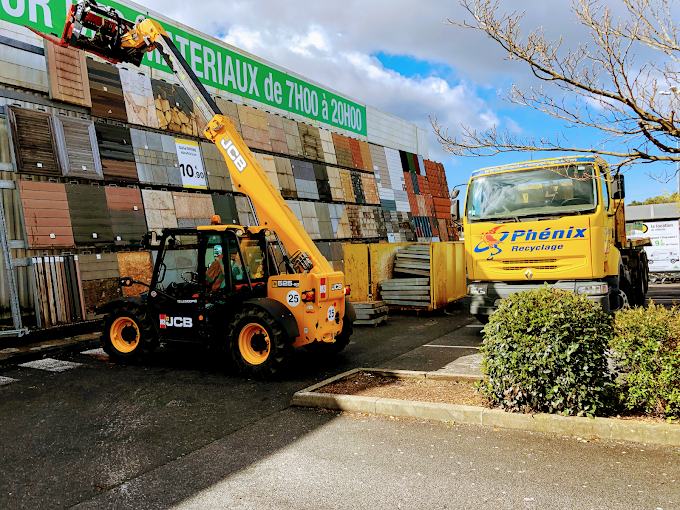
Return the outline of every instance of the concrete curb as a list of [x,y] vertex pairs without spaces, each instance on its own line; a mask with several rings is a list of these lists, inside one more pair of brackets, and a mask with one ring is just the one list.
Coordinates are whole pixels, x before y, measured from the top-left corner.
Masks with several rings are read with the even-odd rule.
[[302,407],[314,407],[360,413],[403,417],[497,427],[510,429],[598,438],[602,439],[671,446],[680,446],[680,426],[663,423],[649,423],[637,420],[627,420],[608,418],[600,418],[568,417],[550,414],[539,414],[533,415],[510,413],[500,410],[469,406],[408,401],[391,399],[322,393],[314,393],[317,389],[361,371],[406,378],[470,381],[482,380],[482,376],[475,376],[455,374],[437,374],[426,372],[384,370],[380,369],[360,368],[349,371],[316,384],[294,394],[291,404]]

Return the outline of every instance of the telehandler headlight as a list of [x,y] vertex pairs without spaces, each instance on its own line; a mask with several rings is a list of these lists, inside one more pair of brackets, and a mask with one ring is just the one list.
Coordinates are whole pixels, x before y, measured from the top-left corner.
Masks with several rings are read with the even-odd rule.
[[576,288],[577,294],[584,295],[601,295],[608,294],[609,289],[606,283],[600,284],[594,284],[581,286]]

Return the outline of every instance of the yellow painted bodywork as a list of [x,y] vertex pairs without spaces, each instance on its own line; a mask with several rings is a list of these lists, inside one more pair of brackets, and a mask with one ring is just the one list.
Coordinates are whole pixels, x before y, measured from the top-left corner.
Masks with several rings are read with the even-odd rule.
[[[531,280],[558,280],[599,279],[618,274],[619,251],[616,246],[616,202],[611,200],[606,208],[603,202],[603,186],[608,186],[611,181],[608,166],[598,157],[589,162],[595,169],[598,203],[594,213],[567,216],[557,219],[548,219],[537,221],[499,223],[491,222],[468,222],[466,209],[463,219],[466,260],[469,279],[485,281],[528,281],[527,270],[531,271]],[[494,174],[524,171],[565,165],[565,158],[553,158],[511,165],[511,169],[503,172],[503,167],[494,170]],[[486,175],[482,169],[479,175],[474,175],[470,180]]]

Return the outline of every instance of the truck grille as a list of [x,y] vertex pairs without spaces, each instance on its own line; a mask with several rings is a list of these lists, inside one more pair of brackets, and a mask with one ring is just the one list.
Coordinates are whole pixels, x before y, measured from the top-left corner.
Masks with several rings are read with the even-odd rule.
[[486,260],[477,261],[477,265],[483,272],[509,275],[513,273],[524,277],[524,272],[528,269],[535,271],[554,271],[559,273],[585,267],[587,263],[586,257],[582,256],[576,256],[574,257],[567,257],[535,259]]

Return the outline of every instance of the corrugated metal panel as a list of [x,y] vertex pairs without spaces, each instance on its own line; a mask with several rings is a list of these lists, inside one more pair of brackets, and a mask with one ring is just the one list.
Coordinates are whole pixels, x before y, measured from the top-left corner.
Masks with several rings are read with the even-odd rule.
[[167,135],[135,129],[131,129],[130,133],[139,181],[158,184],[169,184],[177,186],[182,185],[174,137]]
[[102,168],[105,179],[127,182],[134,182],[138,181],[137,169],[135,165],[134,151],[129,129],[125,127],[116,125],[97,122],[95,126],[99,148],[99,151],[102,162]]
[[338,165],[335,151],[335,147],[333,143],[332,133],[329,130],[319,129],[319,134],[321,141],[322,147],[324,154],[324,161],[332,165]]
[[121,67],[119,71],[128,121],[132,123],[148,127],[155,128],[159,128],[159,117],[156,110],[150,78],[146,75],[136,71],[132,71]]
[[106,187],[105,189],[111,222],[114,241],[117,246],[140,246],[142,238],[147,230],[140,189],[113,187]]
[[342,184],[342,178],[341,180],[340,170],[336,167],[331,166],[327,166],[326,169],[328,175],[329,187],[330,185],[332,200],[335,201],[345,201],[345,196]]
[[313,159],[319,161],[325,161],[324,155],[318,128],[302,123],[298,122],[298,129],[302,143],[304,156],[309,159]]
[[49,114],[32,110],[15,107],[9,107],[8,112],[8,118],[11,130],[18,172],[49,176],[60,177],[61,173],[58,167],[53,149]]
[[[122,277],[130,277],[137,281],[144,282],[150,285],[153,272],[152,260],[150,252],[146,251],[139,251],[137,252],[121,252],[117,253],[119,271]],[[127,297],[138,296],[143,292],[148,291],[148,287],[139,284],[135,284],[130,287],[122,287],[123,295]]]
[[358,141],[362,160],[363,164],[363,169],[369,171],[374,172],[373,165],[371,155],[368,143],[364,141]]
[[361,155],[361,149],[358,140],[353,138],[349,138],[350,148],[352,156],[353,168],[358,169],[364,169],[363,161]]
[[158,124],[159,129],[196,136],[199,136],[199,131],[194,110],[194,106],[192,100],[182,87],[167,83],[163,81],[153,79],[151,82]]
[[175,228],[178,226],[174,208],[174,202],[171,192],[165,191],[150,190],[142,189],[142,196],[147,226],[148,230],[153,230],[160,235],[162,228]]
[[267,154],[255,153],[256,158],[276,189],[280,191],[281,187],[278,178],[275,162],[273,156]]
[[105,188],[98,186],[70,184],[65,186],[72,226],[74,240],[76,245],[93,246],[110,245],[114,240],[110,214],[108,208]]
[[303,149],[297,122],[289,119],[283,119],[283,123],[288,149],[289,156],[303,156]]
[[267,151],[271,151],[271,145],[269,137],[269,129],[267,123],[267,119],[265,111],[238,104],[237,107],[241,124],[242,132],[242,136],[248,147]]
[[92,109],[92,115],[120,120],[127,121],[127,117],[118,68],[109,64],[97,62],[88,57],[86,61],[90,90]]
[[290,160],[286,158],[278,157],[274,157],[274,161],[276,169],[278,181],[281,188],[281,193],[284,198],[297,198],[297,190]]
[[380,204],[380,197],[379,195],[375,177],[373,174],[361,173],[360,175],[361,177],[363,190],[365,198],[367,204]]
[[45,39],[47,67],[50,85],[50,98],[56,100],[87,107],[92,107],[85,52],[77,49],[59,47]]
[[269,113],[266,113],[266,118],[269,130],[269,137],[271,144],[271,152],[289,155],[289,152],[283,122],[283,118],[277,115]]
[[238,112],[237,104],[219,97],[216,97],[215,100],[218,107],[221,111],[223,115],[227,116],[234,124],[234,126],[238,133],[242,136],[242,132],[241,123]]
[[52,115],[50,119],[53,143],[59,166],[64,177],[95,179],[102,179],[103,175],[94,121],[58,115]]
[[215,214],[219,215],[223,224],[239,224],[239,218],[234,197],[230,195],[213,195],[212,198]]
[[354,194],[354,187],[353,185],[351,171],[346,169],[339,169],[343,191],[345,201],[353,203],[357,201]]
[[321,200],[331,202],[333,199],[328,175],[327,170],[325,165],[315,163],[313,166],[317,187],[319,198]]
[[74,247],[74,239],[66,192],[64,184],[59,183],[24,181],[18,181],[26,229],[28,247],[32,249],[64,247]]
[[201,142],[201,150],[203,158],[204,167],[206,171],[209,189],[220,190],[232,191],[233,187],[229,171],[224,158],[221,152],[213,142]]

